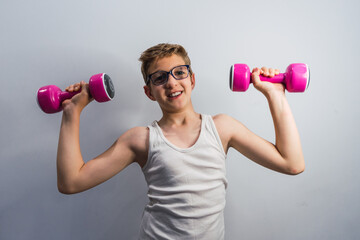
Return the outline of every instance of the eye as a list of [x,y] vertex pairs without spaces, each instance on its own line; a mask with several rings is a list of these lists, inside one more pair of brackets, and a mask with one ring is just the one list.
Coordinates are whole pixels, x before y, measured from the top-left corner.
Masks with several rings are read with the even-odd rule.
[[184,71],[180,70],[179,71],[175,71],[175,73],[174,73],[176,76],[180,76],[186,74]]
[[178,78],[185,78],[187,76],[188,72],[188,70],[186,66],[182,66],[175,68],[173,71],[174,76],[176,76]]
[[167,74],[166,72],[156,72],[158,73],[154,73],[151,77],[151,81],[152,81],[154,85],[159,85],[163,84],[166,80]]

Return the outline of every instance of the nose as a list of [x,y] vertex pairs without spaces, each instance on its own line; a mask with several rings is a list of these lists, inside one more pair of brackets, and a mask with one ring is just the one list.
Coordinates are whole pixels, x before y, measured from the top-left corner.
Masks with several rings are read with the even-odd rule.
[[166,87],[172,87],[177,85],[178,84],[178,80],[176,80],[170,73],[168,76],[168,81],[166,83]]

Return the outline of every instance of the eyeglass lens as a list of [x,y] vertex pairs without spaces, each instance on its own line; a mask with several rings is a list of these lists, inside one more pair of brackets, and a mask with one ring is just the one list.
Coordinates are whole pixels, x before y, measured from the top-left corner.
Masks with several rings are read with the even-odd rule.
[[[180,80],[185,78],[188,77],[189,71],[187,66],[177,66],[170,71],[170,73],[176,80]],[[163,84],[167,82],[169,73],[164,71],[160,71],[153,74],[152,74],[150,79],[153,83],[155,85],[159,85]]]

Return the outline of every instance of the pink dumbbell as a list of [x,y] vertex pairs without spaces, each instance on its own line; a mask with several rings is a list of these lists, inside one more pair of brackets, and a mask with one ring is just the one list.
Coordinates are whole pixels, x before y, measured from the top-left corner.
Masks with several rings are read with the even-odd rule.
[[[37,93],[37,101],[40,108],[46,113],[54,113],[58,112],[62,110],[62,106],[61,104],[65,99],[69,99],[81,91],[71,92],[63,91],[58,87],[54,85],[49,85],[40,88]],[[111,78],[107,74],[103,73],[98,74],[94,75],[90,78],[89,83],[89,88],[91,96],[98,102],[103,102],[110,101],[114,97],[115,91]]]
[[[269,77],[260,76],[261,81],[266,81],[274,83],[281,83],[285,84],[287,91],[292,92],[304,92],[308,88],[310,81],[310,73],[309,68],[307,64],[301,63],[295,63],[289,65],[286,70],[285,73],[281,73],[271,78]],[[251,83],[251,73],[249,67],[245,64],[234,64],[230,70],[230,89],[233,91],[246,91]]]

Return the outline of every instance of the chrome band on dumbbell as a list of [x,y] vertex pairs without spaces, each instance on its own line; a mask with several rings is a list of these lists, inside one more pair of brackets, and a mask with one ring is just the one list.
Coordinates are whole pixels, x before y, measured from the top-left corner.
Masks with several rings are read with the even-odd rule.
[[108,75],[104,73],[104,77],[103,75],[104,80],[104,84],[106,92],[110,99],[113,99],[115,95],[115,90],[112,80],[109,75]]

